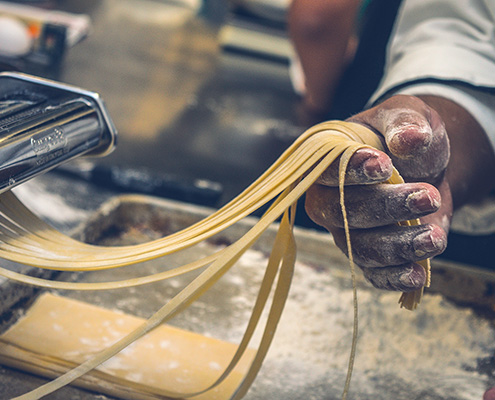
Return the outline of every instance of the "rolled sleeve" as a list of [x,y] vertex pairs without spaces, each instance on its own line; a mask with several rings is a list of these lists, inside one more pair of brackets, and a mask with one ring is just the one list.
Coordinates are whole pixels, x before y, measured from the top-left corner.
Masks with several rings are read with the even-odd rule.
[[482,125],[495,150],[495,0],[404,0],[399,11],[398,16],[387,51],[387,59],[383,79],[367,105],[371,105],[383,98],[395,94],[427,94],[440,96],[455,102],[467,110]]
[[384,78],[370,101],[374,101],[395,88],[417,81],[431,80],[458,81],[493,90],[495,89],[495,26],[494,22],[495,8],[495,0],[403,0],[388,48]]
[[485,91],[475,87],[454,83],[447,85],[440,83],[418,83],[400,87],[393,94],[401,94],[418,96],[419,95],[433,95],[445,98],[461,106],[476,119],[485,132],[495,152],[495,93]]

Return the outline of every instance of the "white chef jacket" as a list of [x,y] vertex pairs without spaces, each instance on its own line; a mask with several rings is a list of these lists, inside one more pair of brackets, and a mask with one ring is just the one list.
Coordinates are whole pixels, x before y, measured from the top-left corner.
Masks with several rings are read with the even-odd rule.
[[[449,99],[463,107],[475,118],[485,131],[495,150],[495,0],[403,0],[388,46],[384,76],[377,90],[369,101],[370,105],[387,96],[398,94],[420,95],[431,94]],[[495,203],[486,201],[474,206],[464,207],[455,215],[452,228],[465,233],[488,233],[495,232]]]

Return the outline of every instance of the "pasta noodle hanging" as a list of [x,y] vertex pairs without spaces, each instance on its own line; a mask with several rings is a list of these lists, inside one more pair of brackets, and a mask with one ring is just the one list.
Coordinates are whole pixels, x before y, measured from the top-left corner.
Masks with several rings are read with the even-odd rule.
[[[217,380],[200,392],[204,393],[217,385],[232,371],[249,344],[265,307],[269,307],[269,315],[253,362],[247,374],[232,398],[240,399],[252,384],[267,352],[287,298],[296,256],[295,243],[292,231],[296,202],[331,164],[340,159],[339,187],[353,284],[354,302],[354,332],[348,372],[343,395],[345,400],[350,383],[357,339],[357,305],[354,263],[352,257],[352,247],[346,215],[344,193],[344,182],[347,163],[356,150],[367,147],[381,148],[380,140],[374,133],[359,124],[337,121],[330,121],[312,127],[297,139],[268,170],[235,199],[203,220],[185,229],[160,239],[141,244],[128,246],[97,246],[78,241],[59,232],[33,214],[10,191],[0,195],[0,257],[19,263],[46,269],[65,271],[94,271],[130,265],[182,251],[220,232],[239,221],[264,205],[271,202],[270,206],[253,228],[231,245],[213,254],[171,270],[137,278],[99,283],[64,282],[28,276],[0,267],[0,275],[24,283],[48,288],[72,290],[106,290],[141,285],[169,278],[195,270],[203,270],[186,287],[160,309],[143,325],[111,347],[67,373],[18,399],[37,399],[54,391],[90,371],[157,326],[179,313],[211,287],[263,233],[271,224],[281,217],[279,228],[262,284],[244,335],[229,365]],[[399,301],[402,307],[413,310],[421,300],[423,289],[410,293],[403,293]],[[199,393],[177,393],[159,393],[159,395],[175,398],[193,397]],[[404,182],[395,170],[388,183],[394,184]],[[429,260],[420,262],[427,272],[429,281]],[[420,223],[415,220],[400,222],[407,225]],[[267,302],[273,289],[274,294],[270,307]]]

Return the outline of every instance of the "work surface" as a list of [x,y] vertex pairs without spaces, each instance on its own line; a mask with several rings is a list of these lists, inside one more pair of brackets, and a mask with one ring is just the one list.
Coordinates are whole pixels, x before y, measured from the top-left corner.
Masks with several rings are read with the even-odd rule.
[[272,62],[255,57],[240,56],[223,50],[220,37],[222,28],[227,22],[227,2],[220,0],[202,1],[105,0],[83,2],[69,1],[64,4],[68,11],[85,12],[92,17],[92,30],[87,38],[67,52],[59,79],[101,94],[119,132],[119,142],[116,151],[98,162],[107,165],[122,165],[128,167],[144,167],[154,172],[175,174],[182,179],[206,179],[221,183],[224,188],[222,203],[231,199],[262,173],[281,153],[292,139],[282,141],[276,132],[290,136],[292,131],[300,133],[305,129],[295,127],[298,98],[292,89],[287,64]]
[[[97,2],[66,2],[83,8],[93,18],[93,30],[86,40],[69,51],[60,77],[62,81],[100,92],[121,134],[119,148],[102,164],[146,167],[150,170],[177,174],[181,179],[204,178],[221,182],[225,186],[224,201],[236,194],[261,173],[288,144],[277,135],[295,127],[297,98],[292,91],[286,65],[235,56],[221,51],[218,42],[219,26],[196,17],[197,11],[161,1],[106,0]],[[480,399],[484,390],[495,384],[494,331],[488,309],[495,296],[493,274],[467,267],[438,261],[433,266],[433,286],[416,312],[398,309],[398,294],[378,291],[360,281],[359,288],[360,332],[355,371],[350,394],[350,399],[453,399]],[[352,307],[348,263],[326,234],[298,229],[298,262],[289,301],[272,348],[248,399],[339,399],[343,388],[352,333]],[[116,194],[81,182],[50,174],[20,187],[18,192],[29,206],[66,232],[72,232],[83,221],[82,230],[95,241],[111,240],[115,243],[164,235],[155,222],[152,229],[145,229],[151,220],[168,221],[178,227],[190,224],[206,212],[199,207],[160,202],[150,208],[137,208],[120,200],[110,204],[108,213],[91,220],[92,212]],[[266,260],[268,240],[264,240],[241,260],[238,266],[174,324],[229,340],[238,340]],[[146,317],[159,307],[182,282],[175,280],[144,289],[81,294],[71,293],[67,295],[107,307]],[[0,399],[6,399],[40,385],[44,380],[2,367],[0,371]],[[31,289],[1,281],[0,293],[3,316],[16,318],[14,305],[20,298],[33,296]],[[49,397],[53,399],[104,399],[102,395],[69,388]],[[222,238],[208,243],[196,251],[207,253],[230,241],[238,233],[231,231]],[[162,261],[158,260],[139,267],[140,274],[162,268]],[[115,225],[125,234],[111,238],[100,233]],[[476,310],[458,302],[478,305]],[[135,223],[141,216],[146,223]]]
[[[481,399],[483,391],[493,383],[493,357],[495,330],[489,318],[485,318],[469,307],[461,307],[438,293],[429,292],[417,311],[411,312],[399,309],[398,294],[374,290],[359,278],[358,296],[359,300],[360,331],[355,370],[350,395],[351,399]],[[298,261],[289,300],[269,355],[247,399],[339,399],[343,387],[349,354],[352,328],[352,296],[348,263],[325,233],[297,229]],[[77,206],[82,191],[74,201],[60,200],[58,210],[64,210],[65,220],[85,220],[82,229],[84,240],[104,244],[123,244],[156,238],[191,224],[209,213],[208,209],[160,200],[152,200],[147,206],[121,197],[108,196],[108,201],[95,216]],[[263,273],[270,242],[273,235],[272,230],[206,295],[172,323],[180,327],[234,342],[239,339]],[[147,318],[190,278],[181,278],[140,288],[94,293],[62,293],[74,298]],[[119,272],[121,278],[160,271],[164,265],[176,264],[207,254],[237,238],[253,222],[248,220],[185,254],[171,259],[153,261]],[[490,275],[480,277],[476,271],[452,264],[435,263],[433,282],[440,286],[454,277],[471,280],[472,284],[490,284]],[[40,384],[42,380],[2,367],[0,398],[5,399]],[[20,190],[20,196],[32,197],[34,189],[42,199],[51,186],[52,177],[46,176]],[[101,399],[105,397],[71,388],[62,390],[49,398],[58,399]],[[111,280],[116,278],[115,272],[101,272],[88,279]],[[487,299],[482,296],[472,300],[481,304]],[[47,219],[54,218],[53,210],[47,210]],[[461,296],[459,287],[451,292]]]

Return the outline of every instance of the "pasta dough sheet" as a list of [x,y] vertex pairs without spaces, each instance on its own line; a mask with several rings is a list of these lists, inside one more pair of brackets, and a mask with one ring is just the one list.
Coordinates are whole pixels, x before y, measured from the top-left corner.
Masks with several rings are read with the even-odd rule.
[[[154,330],[90,373],[77,380],[74,384],[113,396],[128,399],[151,399],[166,398],[159,393],[166,391],[188,392],[201,390],[212,384],[226,368],[238,345],[163,324]],[[45,376],[54,377],[81,363],[115,342],[142,323],[143,319],[74,300],[47,293],[42,295],[19,321],[0,337],[0,360],[3,364]],[[248,349],[228,378],[218,386],[192,399],[217,400],[230,398],[246,372],[254,356],[254,350]]]

